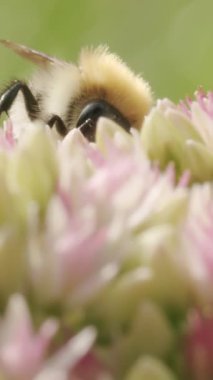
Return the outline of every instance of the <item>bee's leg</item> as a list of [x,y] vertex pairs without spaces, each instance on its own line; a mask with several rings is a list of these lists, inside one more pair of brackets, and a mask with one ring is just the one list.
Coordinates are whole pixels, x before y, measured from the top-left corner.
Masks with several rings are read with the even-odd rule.
[[62,119],[57,115],[53,115],[50,119],[47,124],[52,128],[54,125],[56,129],[61,136],[65,136],[68,132],[68,131]]
[[4,112],[8,113],[8,112],[17,96],[19,91],[21,91],[23,95],[26,108],[26,110],[30,119],[32,120],[36,119],[39,111],[39,106],[37,101],[29,88],[26,83],[25,83],[21,81],[15,81],[4,91],[0,97],[0,115]]

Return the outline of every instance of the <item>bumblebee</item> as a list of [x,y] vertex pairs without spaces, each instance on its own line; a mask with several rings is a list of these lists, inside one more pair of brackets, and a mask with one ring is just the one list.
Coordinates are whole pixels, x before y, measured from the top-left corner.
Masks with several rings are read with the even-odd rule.
[[134,74],[120,58],[114,54],[110,53],[106,47],[100,46],[96,49],[86,48],[81,51],[78,64],[67,62],[7,40],[0,40],[1,44],[9,48],[22,57],[36,64],[37,69],[29,81],[15,80],[6,87],[0,97],[0,114],[4,112],[20,119],[20,114],[25,113],[31,122],[41,120],[52,128],[54,127],[61,136],[65,136],[72,128],[78,128],[89,141],[94,141],[97,121],[102,116],[111,119],[120,125],[128,132],[131,127],[141,129],[144,117],[148,112],[152,103],[152,94],[149,84],[142,78]]

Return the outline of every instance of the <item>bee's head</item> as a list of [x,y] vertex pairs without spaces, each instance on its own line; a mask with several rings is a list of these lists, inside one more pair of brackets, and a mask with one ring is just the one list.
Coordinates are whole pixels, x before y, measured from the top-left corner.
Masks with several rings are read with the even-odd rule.
[[144,117],[150,109],[152,102],[152,94],[149,85],[141,77],[137,76],[115,55],[109,52],[107,48],[101,46],[95,49],[83,49],[80,55],[79,64],[79,83],[77,91],[70,104],[67,116],[67,122],[72,128],[76,126],[92,141],[94,137],[96,123],[99,117],[104,116],[113,120],[129,131],[131,127],[140,128],[142,125]]

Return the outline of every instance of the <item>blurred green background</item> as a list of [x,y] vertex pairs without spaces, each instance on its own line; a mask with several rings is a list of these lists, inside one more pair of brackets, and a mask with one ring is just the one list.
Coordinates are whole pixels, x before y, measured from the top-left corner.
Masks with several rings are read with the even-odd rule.
[[[38,0],[34,1],[20,0],[0,0],[0,36],[28,45],[34,48],[65,59],[76,61],[81,47],[87,45],[108,44],[111,50],[120,55],[136,72],[140,73],[150,82],[156,97],[169,97],[176,101],[187,95],[191,95],[197,87],[201,85],[206,89],[213,89],[213,0],[207,0],[88,0]],[[0,46],[0,85],[5,83],[11,78],[27,76],[32,70],[32,65],[23,61],[4,48]]]

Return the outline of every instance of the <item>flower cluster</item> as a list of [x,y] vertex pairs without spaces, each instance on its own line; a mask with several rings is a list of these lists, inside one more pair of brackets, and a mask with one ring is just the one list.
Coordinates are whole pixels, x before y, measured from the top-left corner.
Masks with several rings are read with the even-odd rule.
[[206,94],[201,90],[195,94],[195,100],[188,99],[177,106],[167,99],[158,100],[157,105],[150,113],[146,120],[145,124],[143,128],[142,137],[144,147],[150,158],[159,162],[162,168],[166,167],[169,161],[174,161],[177,173],[177,175],[188,169],[190,172],[192,182],[198,182],[211,181],[213,172],[213,154],[212,150],[213,138],[212,122],[213,118],[213,93]]
[[95,143],[89,143],[76,128],[61,141],[42,123],[26,130],[18,141],[14,138],[13,127],[8,120],[0,135],[0,380],[186,380],[211,380],[213,375],[213,186],[211,182],[213,173],[213,95],[199,91],[194,100],[188,100],[176,106],[168,100],[159,100],[145,120],[143,128],[128,135],[121,127],[106,119],[99,119]]

